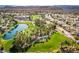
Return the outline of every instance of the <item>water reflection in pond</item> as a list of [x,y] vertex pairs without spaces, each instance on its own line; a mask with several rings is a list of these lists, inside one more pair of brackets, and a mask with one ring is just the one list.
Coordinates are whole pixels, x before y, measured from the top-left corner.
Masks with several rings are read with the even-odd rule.
[[28,25],[26,24],[19,24],[14,27],[16,28],[14,28],[10,31],[4,34],[3,38],[7,40],[10,39],[11,39],[15,36],[17,32],[20,32],[28,28]]

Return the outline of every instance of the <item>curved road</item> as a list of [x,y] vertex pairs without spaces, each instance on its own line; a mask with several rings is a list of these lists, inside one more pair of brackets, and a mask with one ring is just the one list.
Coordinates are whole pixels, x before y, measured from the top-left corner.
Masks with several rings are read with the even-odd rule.
[[75,41],[75,38],[70,34],[72,33],[70,33],[62,28],[63,27],[57,26],[56,25],[56,30],[61,33],[70,38],[74,41]]

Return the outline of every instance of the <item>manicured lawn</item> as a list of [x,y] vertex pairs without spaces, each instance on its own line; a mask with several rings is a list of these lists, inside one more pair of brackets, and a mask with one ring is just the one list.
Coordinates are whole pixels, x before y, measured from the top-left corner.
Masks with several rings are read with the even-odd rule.
[[4,51],[7,52],[9,52],[9,50],[11,47],[14,40],[10,39],[12,40],[5,40],[1,38],[0,39],[0,46],[1,44],[4,48]]
[[31,16],[32,20],[40,19],[41,17],[41,15],[31,15],[30,18]]
[[3,41],[5,42],[3,46],[5,51],[8,52],[9,52],[10,47],[11,48],[13,41],[14,40],[5,40],[7,41]]
[[29,48],[27,52],[54,52],[60,48],[61,41],[62,43],[65,39],[66,40],[70,42],[72,42],[71,39],[68,38],[61,34],[57,32],[55,33],[51,36],[51,38],[48,42],[42,43],[38,43],[34,45],[36,46],[31,46],[33,47]]

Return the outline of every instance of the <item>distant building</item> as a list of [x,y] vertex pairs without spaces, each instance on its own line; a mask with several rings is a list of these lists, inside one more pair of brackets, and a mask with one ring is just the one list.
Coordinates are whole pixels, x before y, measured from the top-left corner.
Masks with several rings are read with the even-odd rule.
[[14,16],[14,20],[21,21],[31,21],[31,20],[30,16],[26,15],[28,16]]
[[77,33],[78,38],[79,37],[79,33]]

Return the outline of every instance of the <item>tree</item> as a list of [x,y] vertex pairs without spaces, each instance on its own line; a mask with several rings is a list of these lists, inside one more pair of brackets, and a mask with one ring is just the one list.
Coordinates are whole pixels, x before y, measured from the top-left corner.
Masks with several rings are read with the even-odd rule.
[[10,52],[25,52],[26,50],[25,49],[29,47],[31,45],[31,41],[30,36],[29,38],[26,32],[19,32],[21,33],[17,33],[16,37],[13,39],[15,40],[13,44],[13,46],[10,50]]
[[35,20],[35,25],[39,27],[43,27],[46,23],[44,20],[40,20],[39,19]]
[[73,43],[75,42],[70,42],[66,40],[61,43],[60,51],[63,53],[72,53],[79,52],[79,51]]
[[62,46],[64,47],[60,48],[61,52],[66,53],[75,53],[77,50],[75,46]]

